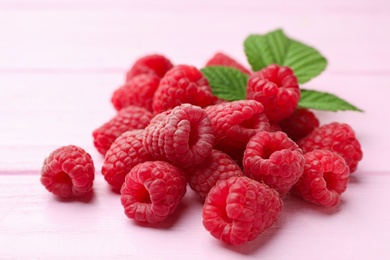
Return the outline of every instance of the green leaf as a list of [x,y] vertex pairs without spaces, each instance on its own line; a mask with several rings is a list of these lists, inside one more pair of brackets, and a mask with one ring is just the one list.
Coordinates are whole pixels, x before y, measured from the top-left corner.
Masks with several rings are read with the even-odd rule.
[[246,88],[248,76],[237,69],[231,67],[221,66],[209,66],[200,70],[206,78],[207,78],[212,89],[213,94],[222,99],[230,101],[237,100],[246,99]]
[[326,92],[322,92],[313,90],[301,89],[301,97],[298,106],[304,108],[319,110],[332,111],[357,111],[362,112],[364,111],[358,108],[344,100],[332,94]]
[[301,84],[306,82],[318,75],[327,67],[327,60],[315,49],[296,40],[287,37],[281,29],[278,29],[263,35],[255,34],[249,35],[244,42],[244,50],[248,61],[254,71],[260,70],[271,64],[277,64],[291,67]]
[[313,48],[295,40],[291,40],[290,43],[287,54],[285,57],[283,65],[288,66],[293,69],[294,73],[297,77],[300,84],[304,83],[308,81],[318,75],[323,71],[324,71],[327,65],[327,61],[318,51]]

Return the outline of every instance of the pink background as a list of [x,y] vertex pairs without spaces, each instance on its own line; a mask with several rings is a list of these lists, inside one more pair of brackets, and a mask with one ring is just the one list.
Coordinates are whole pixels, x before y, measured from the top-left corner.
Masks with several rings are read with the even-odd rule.
[[[212,1],[208,0],[188,1],[60,0],[0,0],[0,259],[100,259],[104,258],[151,259],[390,259],[390,205],[389,201],[390,171],[389,157],[390,143],[389,113],[390,81],[390,2],[385,0],[275,1]],[[338,208],[331,210],[316,207],[292,197],[286,199],[282,218],[269,230],[255,240],[245,245],[236,247],[226,245],[211,237],[201,224],[201,205],[192,192],[188,192],[177,212],[166,222],[152,228],[137,224],[125,217],[117,194],[112,193],[102,177],[100,171],[103,160],[92,145],[92,131],[113,116],[115,112],[110,102],[112,92],[123,83],[125,72],[135,59],[145,54],[158,52],[167,55],[175,64],[184,63],[201,67],[218,50],[226,52],[245,64],[242,42],[249,33],[264,33],[282,27],[287,34],[315,47],[327,57],[329,64],[325,72],[315,79],[307,83],[302,87],[331,92],[362,108],[366,112],[317,112],[322,124],[334,121],[349,123],[354,129],[364,149],[364,157],[353,176]],[[92,155],[97,171],[93,196],[87,201],[63,202],[48,193],[38,181],[43,160],[54,148],[69,144],[81,146]]]

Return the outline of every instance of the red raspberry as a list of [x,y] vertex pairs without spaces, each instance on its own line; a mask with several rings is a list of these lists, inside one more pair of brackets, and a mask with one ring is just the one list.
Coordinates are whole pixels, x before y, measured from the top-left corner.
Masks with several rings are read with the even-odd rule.
[[136,106],[143,107],[152,112],[152,103],[154,94],[160,82],[160,78],[154,75],[146,74],[142,74],[132,78],[124,85],[117,89],[113,94],[111,101],[117,111],[130,105]]
[[238,100],[240,101],[235,101],[223,103],[206,107],[205,109],[211,120],[216,138],[216,144],[219,146],[226,146],[238,148],[243,150],[251,137],[259,130],[270,130],[270,125],[268,120],[263,111],[263,105],[257,101],[251,100]]
[[124,208],[125,215],[130,218],[142,222],[155,223],[164,221],[170,215],[174,212],[180,202],[186,191],[186,181],[182,171],[178,168],[163,161],[150,161],[136,165],[126,176],[125,181],[121,189],[121,202]]
[[232,58],[225,54],[220,52],[217,52],[206,64],[206,66],[224,66],[231,67],[235,68],[248,75],[252,74],[251,73],[250,71],[238,62]]
[[149,123],[153,116],[151,112],[143,108],[135,106],[129,106],[117,112],[116,116],[95,130],[93,132],[94,144],[97,149],[101,154],[105,155],[107,151],[118,136],[119,137],[123,133],[130,130],[138,129],[142,129],[146,127]]
[[126,77],[126,81],[128,81],[134,77],[141,74],[151,74],[160,77],[160,78],[164,76],[166,72],[172,68],[173,66],[170,60],[165,57],[165,56],[157,54],[151,54],[153,55],[148,55],[140,58],[135,62],[131,68],[127,73]]
[[115,140],[106,154],[104,162],[102,168],[102,173],[105,179],[112,187],[114,191],[119,191],[124,182],[126,174],[136,165],[146,161],[153,160],[153,158],[146,150],[142,144],[142,140],[144,135],[144,129],[140,129],[138,130],[131,130],[124,133]]
[[166,160],[177,166],[186,167],[200,163],[211,154],[214,143],[214,135],[210,120],[205,111],[200,107],[189,104],[184,104],[157,115],[152,119],[150,123],[145,129],[143,144],[148,152],[157,159]]
[[292,140],[297,141],[302,138],[306,136],[319,126],[319,121],[313,112],[307,109],[303,108],[297,108],[294,112],[290,117],[283,120],[279,122],[279,125],[282,129]]
[[245,171],[244,172],[247,176],[256,180],[264,183],[278,191],[281,197],[285,196],[294,184],[296,183],[303,172],[304,161],[304,157],[301,150],[296,143],[289,139],[284,132],[273,132],[261,131],[252,137],[248,144],[244,153],[244,157],[243,162]]
[[298,144],[302,149],[304,153],[318,149],[325,149],[330,150],[338,154],[344,158],[346,162],[350,169],[350,174],[357,170],[358,162],[363,158],[363,153],[361,149],[361,146],[355,135],[354,131],[352,129],[348,124],[333,122],[334,123],[327,124],[313,130],[309,135],[302,139],[298,141]]
[[272,64],[258,72],[253,73],[248,80],[247,91],[247,99],[253,99],[258,101],[264,105],[265,112],[269,119],[269,120],[277,122],[291,116],[298,104],[300,97],[300,90],[298,85],[298,81],[292,70],[289,67]]
[[212,104],[216,98],[213,95],[207,79],[202,74],[198,69],[192,66],[184,65],[178,65],[172,69],[161,79],[160,84],[155,93],[153,101],[153,109],[155,113],[159,113],[163,111],[174,107],[184,103],[188,103],[202,107]]
[[217,181],[223,179],[227,179],[233,176],[244,176],[239,166],[226,154],[222,152],[217,150],[213,150],[210,156],[204,161],[200,164],[195,167],[187,169],[188,178],[188,182],[190,186],[199,196],[204,201],[206,197],[211,188],[214,187]]
[[305,154],[305,165],[303,174],[297,184],[293,187],[293,191],[307,201],[327,207],[333,207],[338,205],[340,201],[340,195],[346,190],[349,178],[349,167],[347,167],[345,160],[340,156],[328,150],[315,150]]
[[228,243],[235,245],[243,244],[254,239],[261,233],[268,228],[280,217],[283,204],[277,192],[264,184],[245,177],[231,177],[231,178],[218,181],[216,185],[210,191],[205,202],[202,213],[204,227],[216,238]]
[[79,147],[72,145],[67,146],[63,146],[53,151],[44,161],[41,171],[41,176],[40,181],[48,191],[58,196],[66,198],[73,197],[79,197],[88,193],[92,189],[95,172],[94,164],[92,158],[86,151]]

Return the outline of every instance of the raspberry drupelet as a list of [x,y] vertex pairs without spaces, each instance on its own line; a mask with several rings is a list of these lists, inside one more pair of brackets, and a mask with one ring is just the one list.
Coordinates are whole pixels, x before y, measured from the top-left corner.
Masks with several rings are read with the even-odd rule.
[[120,192],[119,191],[124,182],[126,174],[136,165],[140,163],[148,161],[153,160],[153,158],[146,150],[142,144],[142,140],[144,135],[144,129],[140,129],[138,130],[131,130],[124,133],[115,140],[106,154],[102,168],[102,173],[104,177],[108,184],[110,184],[114,191]]
[[44,161],[41,171],[40,183],[50,192],[58,196],[65,198],[79,197],[86,194],[92,190],[93,182],[95,175],[95,170],[93,161],[90,155],[82,148],[73,145],[63,146],[53,151]]
[[248,144],[244,153],[244,157],[243,161],[244,167],[244,173],[249,177],[264,183],[278,191],[281,197],[283,197],[289,192],[291,188],[298,180],[303,173],[304,157],[301,150],[296,143],[289,138],[284,132],[275,132],[259,131],[256,135],[252,137]]
[[167,72],[163,78],[162,78],[153,98],[153,109],[154,113],[159,113],[185,103],[189,103],[197,106],[204,107],[212,104],[217,99],[213,95],[208,81],[198,69],[192,66],[186,65],[177,65]]
[[273,64],[261,70],[252,74],[248,80],[247,89],[247,99],[252,99],[258,101],[263,104],[265,113],[270,121],[278,122],[291,116],[297,107],[300,97],[300,90],[297,78],[289,67]]
[[339,203],[341,194],[346,190],[349,178],[349,168],[343,158],[335,153],[328,150],[314,150],[305,154],[305,162],[304,171],[299,181],[293,187],[292,191],[307,201],[327,207],[336,207]]
[[181,201],[186,191],[186,180],[182,171],[178,168],[164,161],[149,161],[136,165],[126,176],[125,181],[121,189],[121,203],[124,207],[124,211],[127,217],[140,222],[155,223],[162,222],[173,213]]
[[145,129],[143,144],[148,152],[155,158],[161,160],[165,160],[175,165],[183,168],[195,165],[201,163],[210,155],[213,148],[215,139],[213,130],[210,119],[204,109],[190,104],[184,104],[156,115]]
[[206,198],[202,212],[203,222],[204,227],[213,236],[218,239],[230,244],[237,245],[244,244],[254,239],[265,230],[274,224],[281,214],[283,203],[277,192],[266,185],[246,177],[231,177],[227,179],[219,180],[216,184],[210,191]]

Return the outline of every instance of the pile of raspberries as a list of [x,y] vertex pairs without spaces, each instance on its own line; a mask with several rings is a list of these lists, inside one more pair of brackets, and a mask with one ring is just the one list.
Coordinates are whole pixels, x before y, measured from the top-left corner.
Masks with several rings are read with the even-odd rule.
[[[309,202],[326,207],[334,207],[339,204],[341,194],[346,190],[350,174],[356,171],[358,163],[362,158],[362,150],[353,130],[347,124],[335,122],[321,126],[313,111],[298,107],[300,90],[296,76],[290,68],[273,64],[257,72],[252,72],[224,53],[218,53],[207,62],[206,66],[230,66],[250,76],[247,85],[247,98],[243,100],[227,101],[214,95],[207,79],[196,67],[185,65],[174,65],[163,55],[149,55],[138,59],[127,73],[125,84],[114,91],[111,101],[117,112],[115,116],[93,131],[94,147],[105,157],[101,171],[105,180],[120,197],[126,216],[139,222],[156,223],[164,221],[175,211],[189,186],[200,198],[203,203],[202,217],[204,228],[216,238],[233,245],[243,244],[254,239],[273,224],[280,217],[283,206],[283,198],[288,194],[294,194]],[[90,155],[80,147],[69,145],[57,149],[46,158],[41,173],[41,182],[50,192],[62,197],[80,197],[91,191],[95,173],[93,161]]]

